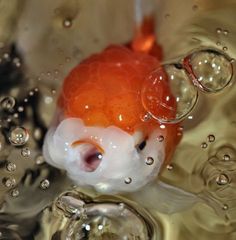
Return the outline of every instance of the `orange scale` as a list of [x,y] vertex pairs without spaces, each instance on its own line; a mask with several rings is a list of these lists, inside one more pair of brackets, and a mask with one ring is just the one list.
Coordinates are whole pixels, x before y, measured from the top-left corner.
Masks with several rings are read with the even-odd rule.
[[99,73],[99,78],[97,82],[97,84],[103,88],[106,91],[107,95],[107,96],[111,96],[123,93],[124,92],[128,92],[126,91],[130,90],[129,76],[128,72],[123,71],[123,69],[119,68],[119,67],[107,64],[103,64],[100,66]]
[[141,114],[143,113],[143,109],[139,98],[136,94],[128,92],[128,93],[116,96],[110,99],[110,100],[106,106],[106,111],[109,115],[113,125],[117,126],[124,130],[128,132],[133,132],[136,128],[137,126],[141,124]]
[[64,81],[62,90],[63,89],[62,93],[65,98],[70,98],[74,93],[79,86],[88,81],[89,73],[89,67],[86,65],[78,65],[77,67],[72,70],[68,76]]
[[102,127],[107,127],[111,125],[111,122],[108,115],[104,112],[104,109],[99,108],[97,109],[90,110],[86,112],[82,115],[83,120],[85,125],[89,126]]
[[70,99],[70,100],[67,104],[67,116],[74,117],[82,117],[86,112],[94,110],[99,109],[104,107],[105,101],[105,97],[104,92],[99,89],[92,88],[88,88],[88,84],[86,87],[80,89],[74,97]]

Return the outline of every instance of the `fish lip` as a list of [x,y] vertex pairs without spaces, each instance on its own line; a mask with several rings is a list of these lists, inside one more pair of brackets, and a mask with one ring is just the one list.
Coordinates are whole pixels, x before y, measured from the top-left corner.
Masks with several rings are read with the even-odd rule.
[[[98,168],[101,163],[103,155],[105,152],[105,151],[99,144],[95,142],[90,139],[80,139],[71,143],[71,147],[74,148],[78,146],[89,145],[91,146],[91,149],[87,150],[85,153],[81,154],[81,162],[80,166],[81,170],[85,171],[86,172],[95,172]],[[102,155],[101,156],[101,157],[98,156]]]

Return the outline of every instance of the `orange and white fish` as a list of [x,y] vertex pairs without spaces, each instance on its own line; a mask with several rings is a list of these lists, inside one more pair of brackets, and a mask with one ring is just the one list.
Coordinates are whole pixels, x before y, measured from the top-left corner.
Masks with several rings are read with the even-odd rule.
[[149,116],[141,95],[143,87],[146,81],[158,80],[158,87],[149,90],[146,98],[150,100],[156,116],[167,117],[173,115],[176,109],[176,102],[170,91],[167,79],[159,79],[159,73],[160,63],[161,49],[155,42],[150,19],[145,19],[144,23],[132,43],[128,46],[110,46],[102,52],[94,55],[83,61],[71,71],[65,80],[58,102],[57,123],[50,128],[46,136],[43,149],[45,158],[48,163],[58,168],[65,169],[70,177],[79,185],[92,186],[98,191],[107,193],[125,191],[135,191],[156,178],[163,165],[169,161],[180,139],[177,124],[162,124]]

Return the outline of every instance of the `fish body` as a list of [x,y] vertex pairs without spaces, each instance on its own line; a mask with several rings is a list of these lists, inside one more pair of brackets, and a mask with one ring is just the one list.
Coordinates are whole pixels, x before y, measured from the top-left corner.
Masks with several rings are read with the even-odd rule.
[[156,178],[162,166],[168,163],[180,139],[178,131],[178,124],[163,124],[154,119],[148,114],[141,97],[143,87],[146,81],[158,81],[157,87],[148,91],[147,99],[155,99],[155,109],[157,115],[169,117],[175,113],[176,103],[172,95],[167,79],[160,79],[159,72],[154,70],[161,68],[158,47],[149,31],[149,26],[146,22],[142,32],[137,32],[136,37],[129,46],[110,46],[100,53],[90,56],[73,69],[65,79],[58,102],[57,122],[53,124],[46,136],[44,147],[44,156],[49,164],[62,169],[66,169],[70,177],[79,185],[93,186],[97,191],[108,193],[137,190]]

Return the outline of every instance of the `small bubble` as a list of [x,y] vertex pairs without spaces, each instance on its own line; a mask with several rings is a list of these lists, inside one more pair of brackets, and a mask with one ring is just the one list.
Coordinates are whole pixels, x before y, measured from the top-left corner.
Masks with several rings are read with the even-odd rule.
[[224,35],[228,35],[229,33],[229,31],[227,30],[225,30],[223,31]]
[[209,145],[205,142],[204,141],[201,145],[201,148],[206,149],[208,146]]
[[216,31],[217,34],[221,34],[222,33],[222,29],[221,28],[217,28]]
[[53,98],[49,96],[45,96],[44,101],[46,104],[51,104],[53,102]]
[[125,184],[130,184],[132,182],[132,178],[129,177],[125,178],[125,182],[124,180]]
[[229,179],[227,175],[225,174],[219,174],[221,175],[217,176],[216,181],[217,184],[221,186],[223,186],[229,183]]
[[88,224],[86,224],[85,227],[86,231],[90,231],[91,229],[90,225]]
[[225,203],[222,207],[223,210],[228,210],[229,208],[230,207],[226,204]]
[[216,45],[219,46],[221,45],[221,42],[217,41],[219,42],[216,42]]
[[13,189],[11,193],[11,196],[14,197],[18,197],[19,195],[19,190],[17,189]]
[[157,139],[159,142],[163,142],[164,140],[164,136],[160,135],[160,137],[159,135]]
[[42,139],[43,135],[42,129],[38,127],[39,128],[35,128],[33,134],[33,135],[36,141],[37,140],[38,141]]
[[11,162],[8,162],[6,165],[6,169],[10,172],[12,172],[16,170],[16,164]]
[[120,204],[119,202],[119,206],[120,210],[124,210],[125,208],[125,204],[121,202]]
[[40,188],[44,190],[48,189],[50,185],[50,183],[48,179],[43,179],[45,180],[42,180],[40,184]]
[[223,51],[227,51],[228,49],[227,45],[226,47],[225,45],[223,48]]
[[98,225],[98,230],[102,230],[103,229],[103,225]]
[[163,124],[161,124],[160,127],[161,129],[165,129],[167,127]]
[[52,92],[52,94],[56,94],[56,90],[54,89],[50,92]]
[[17,119],[19,116],[19,114],[18,113],[14,113],[13,116],[13,117]]
[[29,157],[31,152],[30,153],[30,149],[28,148],[23,148],[21,151],[21,155],[24,157]]
[[18,58],[14,58],[13,60],[13,64],[14,63],[16,67],[20,67],[21,65],[20,59]]
[[151,157],[147,157],[145,161],[146,164],[148,165],[152,165],[154,163],[154,159]]
[[43,156],[42,155],[38,155],[37,157],[36,155],[35,161],[37,165],[40,165],[44,163],[45,161]]
[[25,97],[24,102],[27,103],[28,101],[27,97],[26,99]]
[[24,107],[23,106],[19,106],[17,110],[19,111],[17,112],[23,112],[24,111]]
[[215,136],[213,134],[209,134],[211,135],[208,135],[208,141],[210,142],[214,142],[215,140]]
[[16,146],[20,146],[26,144],[27,140],[28,142],[29,136],[28,131],[23,127],[15,127],[10,133],[9,140],[12,145]]
[[29,93],[29,96],[33,96],[34,94],[33,90],[32,92],[31,90]]
[[39,90],[37,87],[33,90],[36,92],[40,91]]
[[7,188],[11,188],[15,186],[16,184],[16,180],[13,178],[8,177],[10,178],[5,178],[3,179],[3,183]]
[[226,154],[223,156],[223,160],[225,161],[229,161],[230,159],[230,155]]
[[1,98],[0,105],[3,110],[10,110],[14,107],[16,102],[14,98],[10,96],[6,96],[8,97],[4,97],[2,100]]
[[170,164],[166,166],[167,170],[169,171],[173,170],[173,165]]
[[151,115],[148,113],[145,114],[141,116],[141,120],[144,122],[146,122],[151,119]]
[[3,56],[4,59],[9,60],[10,58],[10,57],[9,53],[4,53]]
[[72,25],[72,20],[70,19],[64,19],[63,22],[63,27],[68,28],[70,28]]

